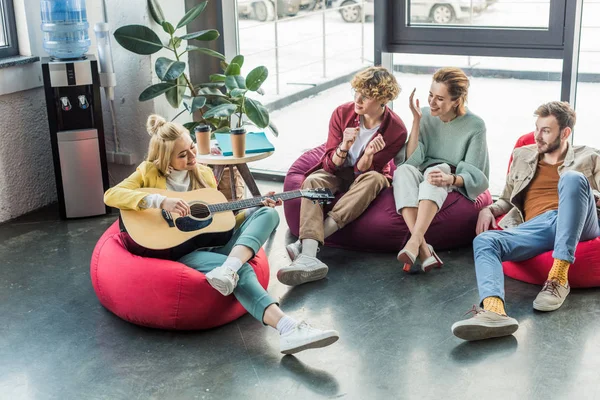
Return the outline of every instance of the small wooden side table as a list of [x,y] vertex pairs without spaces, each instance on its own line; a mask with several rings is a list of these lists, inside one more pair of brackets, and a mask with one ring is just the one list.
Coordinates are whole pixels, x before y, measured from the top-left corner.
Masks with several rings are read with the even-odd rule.
[[247,165],[247,163],[267,158],[273,154],[273,151],[259,153],[247,154],[243,157],[238,157],[207,154],[209,155],[197,155],[196,158],[197,162],[198,162],[212,166],[216,179],[218,185],[226,168],[229,168],[231,179],[231,186],[232,198],[236,199],[234,167],[237,168],[251,193],[255,197],[260,196],[261,194],[251,173]]

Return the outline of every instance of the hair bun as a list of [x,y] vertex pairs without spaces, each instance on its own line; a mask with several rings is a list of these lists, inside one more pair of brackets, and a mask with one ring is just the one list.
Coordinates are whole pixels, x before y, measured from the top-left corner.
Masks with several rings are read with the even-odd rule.
[[148,134],[152,136],[156,135],[160,129],[167,121],[162,117],[156,114],[153,114],[148,117],[146,126]]

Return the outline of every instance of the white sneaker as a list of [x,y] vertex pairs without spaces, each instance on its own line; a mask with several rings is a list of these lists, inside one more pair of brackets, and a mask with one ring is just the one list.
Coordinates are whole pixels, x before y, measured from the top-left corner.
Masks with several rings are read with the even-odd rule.
[[339,333],[334,330],[320,330],[312,327],[307,323],[302,321],[292,330],[284,334],[280,335],[280,351],[284,354],[293,354],[307,349],[320,348],[328,346],[336,342],[339,338]]
[[206,277],[209,284],[223,295],[227,296],[231,294],[235,288],[239,280],[239,276],[237,272],[228,267],[220,266],[207,273]]
[[313,281],[322,279],[328,274],[328,266],[315,257],[308,256],[304,254],[300,254],[290,265],[282,268],[277,273],[277,278],[282,283],[290,286],[294,286]]
[[286,245],[286,249],[289,257],[293,262],[301,253],[302,249],[302,245],[300,240],[297,240],[296,242]]

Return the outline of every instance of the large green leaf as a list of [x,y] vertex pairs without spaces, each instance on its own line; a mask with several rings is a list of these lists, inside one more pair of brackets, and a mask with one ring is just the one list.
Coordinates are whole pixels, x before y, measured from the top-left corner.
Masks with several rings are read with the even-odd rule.
[[255,68],[247,75],[246,80],[246,86],[249,90],[253,91],[257,91],[265,80],[266,80],[268,76],[268,72],[267,68],[263,66],[260,66]]
[[186,51],[190,52],[193,51],[202,53],[207,55],[225,60],[225,56],[222,54],[213,50],[206,48],[201,48],[196,46],[190,45],[186,47]]
[[200,15],[205,8],[207,4],[207,1],[203,1],[203,2],[199,4],[193,8],[188,11],[178,23],[176,28],[178,29],[184,26],[185,26],[191,22]]
[[148,0],[147,3],[151,16],[155,22],[162,25],[162,24],[165,20],[163,12],[157,0]]
[[200,109],[205,106],[206,102],[206,97],[200,96],[195,96],[192,101],[191,108],[190,112],[192,113]]
[[214,133],[229,133],[231,129],[230,128],[229,126],[223,126],[214,131]]
[[139,101],[146,101],[157,97],[171,89],[175,87],[175,82],[163,82],[161,83],[155,84],[147,88],[141,93],[139,97]]
[[186,66],[185,62],[171,60],[165,57],[159,57],[155,63],[155,70],[157,75],[161,81],[169,81],[177,79],[184,71]]
[[197,91],[197,95],[202,95],[206,97],[226,97],[220,90],[215,88],[209,87],[204,87]]
[[179,108],[183,100],[183,96],[186,90],[186,81],[183,75],[180,75],[176,81],[170,81],[176,86],[166,92],[165,95],[170,105],[174,108]]
[[206,83],[202,83],[195,85],[195,88],[201,88],[205,87],[218,88],[225,86],[225,82],[204,82]]
[[170,35],[174,33],[175,31],[174,27],[169,22],[165,21],[163,21],[162,26],[164,31]]
[[137,54],[148,55],[156,53],[163,48],[161,40],[151,29],[141,25],[129,25],[118,28],[114,33],[114,37],[119,44],[126,49]]
[[259,102],[253,99],[247,98],[245,103],[246,113],[248,117],[256,126],[260,128],[264,128],[268,126],[270,121],[268,110]]
[[204,114],[204,118],[209,118],[213,117],[222,118],[227,118],[231,116],[236,110],[237,106],[233,104],[222,104],[214,107],[209,110]]
[[[246,89],[246,83],[244,77],[240,75],[229,75],[231,76],[226,76],[225,82],[225,86],[226,86],[228,90],[239,89]],[[238,65],[236,64],[229,64],[232,65]]]
[[231,61],[230,63],[235,63],[239,65],[241,69],[242,65],[243,67],[244,61],[244,56],[242,55],[236,55]]
[[232,89],[230,93],[231,97],[239,97],[244,95],[247,91],[247,89]]
[[209,77],[210,81],[213,82],[225,82],[226,76],[223,74],[211,74]]
[[181,36],[182,39],[187,40],[191,40],[193,39],[201,41],[212,41],[218,38],[220,35],[218,31],[213,29],[209,29],[211,30],[205,30],[191,33]]
[[194,129],[197,126],[201,124],[201,122],[199,121],[196,121],[192,122],[184,123],[183,126],[189,131],[191,136],[195,143],[195,141],[196,141]]
[[227,76],[234,75],[240,75],[241,71],[241,69],[239,65],[234,63],[230,63],[227,67],[225,71],[225,75]]

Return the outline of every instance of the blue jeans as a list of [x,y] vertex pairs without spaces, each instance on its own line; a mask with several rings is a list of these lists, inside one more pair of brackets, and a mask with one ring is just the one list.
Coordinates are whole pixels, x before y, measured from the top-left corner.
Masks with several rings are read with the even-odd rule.
[[[182,257],[178,261],[205,274],[222,265],[234,246],[242,245],[251,249],[255,255],[279,223],[279,216],[276,210],[268,207],[264,207],[259,209],[254,213],[235,230],[231,239],[225,246],[209,249],[196,250]],[[277,303],[260,284],[254,271],[247,262],[238,271],[239,281],[232,294],[253,317],[262,322],[264,313],[267,307]]]
[[487,231],[477,236],[473,243],[475,264],[478,287],[481,303],[486,297],[495,296],[501,298],[504,302],[504,278],[501,261],[522,261],[553,249],[553,258],[565,260],[572,264],[575,259],[574,255],[576,247],[579,241],[586,241],[600,236],[600,230],[595,201],[589,182],[580,172],[568,171],[561,175],[558,186],[559,205],[557,210],[548,211],[516,227],[501,231]]

